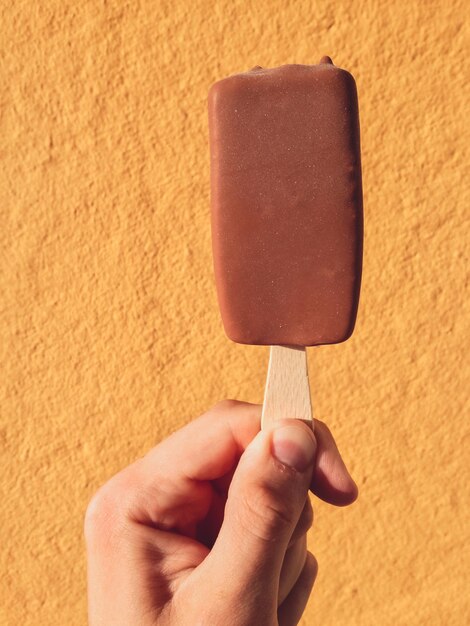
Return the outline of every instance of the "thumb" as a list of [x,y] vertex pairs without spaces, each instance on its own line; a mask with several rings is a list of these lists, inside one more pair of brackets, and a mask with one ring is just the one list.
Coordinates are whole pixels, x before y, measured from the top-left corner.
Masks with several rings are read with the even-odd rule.
[[232,480],[225,509],[223,524],[209,557],[210,567],[215,568],[215,581],[230,580],[230,588],[245,595],[248,587],[252,596],[258,587],[265,601],[270,588],[276,603],[280,574],[285,553],[306,501],[313,470],[316,443],[312,430],[303,422],[290,419],[277,422],[275,428],[260,432],[246,449],[241,458]]

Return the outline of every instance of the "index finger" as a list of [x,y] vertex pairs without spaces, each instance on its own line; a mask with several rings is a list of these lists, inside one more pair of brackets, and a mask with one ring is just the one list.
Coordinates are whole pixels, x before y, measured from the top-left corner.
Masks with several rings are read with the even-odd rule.
[[176,522],[180,526],[202,519],[209,509],[212,501],[212,489],[209,483],[226,475],[235,467],[241,454],[260,430],[261,410],[260,405],[230,400],[225,400],[165,439],[137,463],[127,469],[133,473],[127,476],[126,487],[130,496],[127,500],[129,513],[133,519],[163,528],[172,528]]
[[163,468],[167,474],[176,464],[178,473],[188,479],[201,481],[218,479],[230,470],[248,445],[260,430],[261,405],[232,400],[223,400],[205,413],[168,437],[149,452],[143,459],[143,464],[148,472]]

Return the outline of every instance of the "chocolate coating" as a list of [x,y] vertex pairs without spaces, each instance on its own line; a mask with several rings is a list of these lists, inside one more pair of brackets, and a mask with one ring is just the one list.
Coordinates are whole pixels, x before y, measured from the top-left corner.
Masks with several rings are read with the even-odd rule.
[[211,158],[212,229],[215,274],[220,310],[227,335],[234,341],[247,344],[308,346],[343,342],[352,334],[356,318],[361,280],[363,224],[358,106],[355,81],[351,74],[333,65],[330,57],[323,57],[319,65],[288,65],[270,69],[259,68],[229,77],[214,84],[209,92],[209,119]]

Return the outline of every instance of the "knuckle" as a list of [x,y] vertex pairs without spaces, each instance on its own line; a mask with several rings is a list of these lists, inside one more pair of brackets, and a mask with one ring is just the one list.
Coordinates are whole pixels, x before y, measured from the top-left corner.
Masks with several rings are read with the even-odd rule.
[[287,503],[276,499],[266,490],[253,490],[245,495],[240,509],[243,513],[242,525],[245,532],[248,532],[260,539],[267,542],[272,542],[291,531],[294,524],[293,514]]
[[318,563],[315,557],[311,552],[307,552],[307,557],[304,565],[303,572],[308,582],[312,585],[315,580],[318,572]]
[[298,523],[298,526],[301,528],[302,532],[306,532],[312,527],[314,519],[314,514],[313,509],[309,500],[308,499],[306,505],[305,505]]
[[216,404],[214,408],[221,411],[227,411],[242,404],[241,402],[233,399],[225,399],[221,401],[220,401]]
[[290,539],[289,546],[290,547],[296,543],[301,537],[306,535],[309,529],[312,527],[314,518],[314,513],[309,499],[308,499],[303,509],[299,519]]
[[115,534],[117,530],[121,527],[122,495],[116,480],[113,478],[100,488],[92,497],[87,507],[84,522],[84,531],[85,539],[87,544],[106,541]]

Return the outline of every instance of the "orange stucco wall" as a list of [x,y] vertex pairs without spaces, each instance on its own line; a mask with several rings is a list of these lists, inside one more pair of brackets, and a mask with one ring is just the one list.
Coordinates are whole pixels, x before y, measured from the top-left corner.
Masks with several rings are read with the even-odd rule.
[[259,0],[89,1],[49,0],[45,2],[3,2],[1,12],[1,321],[0,624],[70,626],[86,624],[85,571],[82,519],[89,497],[105,479],[222,397],[261,401],[267,361],[267,349],[234,345],[225,338],[219,319],[211,266],[206,95],[212,81],[257,64],[314,63],[325,53],[356,76],[360,98],[366,225],[363,291],[356,333],[348,343],[309,351],[311,383],[316,415],[330,425],[361,489],[360,499],[351,509],[335,510],[319,502],[309,544],[321,564],[316,588],[303,623],[310,626],[447,626],[469,624],[468,525],[469,368],[468,363],[469,316],[466,259],[469,242],[463,226],[469,210],[468,117],[464,64],[468,51],[464,1],[295,1]]

